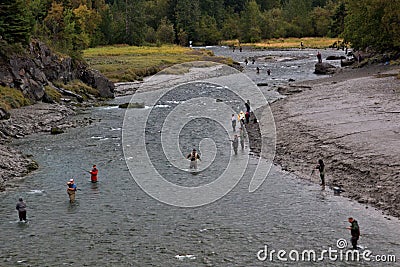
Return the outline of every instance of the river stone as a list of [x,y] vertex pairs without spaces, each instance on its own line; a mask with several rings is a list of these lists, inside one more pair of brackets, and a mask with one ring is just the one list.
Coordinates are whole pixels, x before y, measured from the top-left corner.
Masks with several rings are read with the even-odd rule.
[[80,74],[80,78],[83,82],[92,87],[98,90],[99,94],[101,97],[112,98],[114,97],[114,88],[115,88],[114,84],[110,81],[104,76],[97,71],[95,70],[88,69],[84,69]]
[[52,127],[51,130],[51,134],[53,135],[60,134],[64,133],[64,131],[58,127]]
[[325,63],[316,63],[315,65],[315,69],[314,73],[317,74],[334,74],[336,72],[337,68],[334,66],[328,63],[324,62]]

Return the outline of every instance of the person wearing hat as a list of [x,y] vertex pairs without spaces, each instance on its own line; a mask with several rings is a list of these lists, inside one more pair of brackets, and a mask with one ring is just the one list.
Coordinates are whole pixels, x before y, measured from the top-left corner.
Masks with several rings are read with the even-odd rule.
[[26,204],[23,200],[21,196],[19,199],[19,200],[16,205],[16,208],[18,211],[19,218],[20,222],[25,221],[23,222],[27,222],[26,215]]
[[190,167],[188,168],[193,169],[197,169],[197,160],[201,160],[199,154],[197,153],[195,148],[193,148],[192,153],[191,153],[187,156],[187,159],[191,160],[190,161]]
[[93,165],[93,167],[91,171],[90,170],[91,178],[91,182],[93,183],[97,183],[97,180],[98,170],[96,166],[97,165]]
[[75,201],[75,195],[77,188],[76,184],[74,183],[74,179],[70,179],[68,183],[67,181],[67,187],[68,185],[67,192],[69,196],[70,202],[70,203],[74,203]]

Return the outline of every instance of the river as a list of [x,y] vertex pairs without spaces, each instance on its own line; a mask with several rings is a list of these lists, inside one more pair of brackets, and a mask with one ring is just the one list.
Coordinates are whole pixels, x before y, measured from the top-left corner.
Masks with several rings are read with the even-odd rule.
[[[272,165],[267,177],[254,192],[249,192],[249,185],[257,172],[252,166],[259,164],[259,159],[249,154],[248,145],[235,156],[231,152],[229,126],[230,113],[226,123],[212,120],[221,114],[226,117],[225,107],[207,102],[207,98],[219,98],[235,108],[240,101],[228,93],[213,95],[219,87],[210,79],[196,85],[205,97],[195,103],[188,101],[195,96],[187,89],[190,83],[175,88],[174,94],[165,97],[150,108],[124,110],[113,106],[91,108],[76,116],[96,118],[96,122],[84,128],[73,128],[60,135],[36,134],[15,142],[14,146],[28,154],[32,154],[40,165],[39,169],[17,183],[18,187],[1,194],[0,202],[0,266],[282,266],[286,265],[307,266],[313,265],[330,266],[395,266],[394,262],[376,262],[379,258],[389,260],[391,255],[400,257],[400,223],[398,219],[383,215],[381,211],[335,195],[330,189],[322,190],[318,185],[298,178]],[[259,88],[269,102],[280,97],[275,89],[290,79],[299,80],[314,79],[320,77],[312,74],[316,50],[256,51],[232,52],[229,48],[210,47],[216,54],[231,56],[240,62],[245,57],[257,56],[256,62],[245,67],[244,73],[256,83],[269,83]],[[371,250],[372,256],[361,257],[360,262],[345,258],[346,248],[340,247],[345,240],[349,242],[348,217],[357,218],[361,228],[360,255]],[[176,202],[182,188],[203,188],[229,168],[233,173],[228,175],[229,190],[211,197],[202,191],[189,195]],[[183,158],[194,146],[200,149],[203,160],[199,164],[201,172],[191,173],[185,170],[187,163]],[[18,222],[14,205],[21,195],[28,205],[28,224]],[[74,177],[79,189],[76,203],[70,205],[66,191],[66,182]],[[146,182],[155,178],[154,169],[170,182],[149,193]],[[197,109],[203,105],[213,114],[206,118],[185,121],[192,109]],[[300,255],[306,250],[315,250],[317,259],[313,262],[295,260],[297,250]],[[93,185],[86,170],[90,170],[92,164],[97,164],[99,171],[99,182]],[[143,100],[146,105],[154,92],[137,93],[137,100]],[[177,131],[179,137],[177,143],[162,134]],[[131,97],[121,97],[109,102],[122,103],[129,101]],[[336,250],[322,259],[317,260],[323,250]],[[229,179],[238,173],[244,173],[239,180]],[[230,75],[226,82],[241,83]],[[178,185],[178,189],[169,191],[169,184]],[[343,52],[330,50],[321,53],[338,54]],[[279,258],[271,250],[282,250]],[[271,68],[271,76],[265,75],[266,68]],[[162,191],[171,198],[155,194]],[[256,65],[261,69],[260,74],[255,74]],[[188,106],[178,107],[185,102],[190,102]],[[139,127],[145,122],[145,129]],[[222,188],[217,186],[215,192]]]

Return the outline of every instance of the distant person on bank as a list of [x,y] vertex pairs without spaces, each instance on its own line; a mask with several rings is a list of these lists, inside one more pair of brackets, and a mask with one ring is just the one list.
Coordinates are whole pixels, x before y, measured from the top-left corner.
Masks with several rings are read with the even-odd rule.
[[317,57],[318,63],[322,63],[322,56],[320,52],[318,50]]
[[322,159],[319,159],[318,161],[318,165],[312,170],[311,175],[313,175],[316,168],[318,170],[320,174],[321,186],[325,186],[325,165]]

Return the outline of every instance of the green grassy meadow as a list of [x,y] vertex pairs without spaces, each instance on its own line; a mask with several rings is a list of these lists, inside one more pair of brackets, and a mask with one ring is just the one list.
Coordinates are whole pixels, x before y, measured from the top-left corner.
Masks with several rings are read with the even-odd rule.
[[230,59],[214,56],[211,51],[203,50],[194,50],[187,47],[183,47],[175,45],[164,45],[159,47],[145,46],[123,46],[110,46],[91,48],[84,51],[83,56],[91,68],[98,70],[113,82],[121,82],[139,80],[143,79],[143,77],[152,75],[164,69],[177,64],[195,61],[210,61],[232,65],[233,61]]

